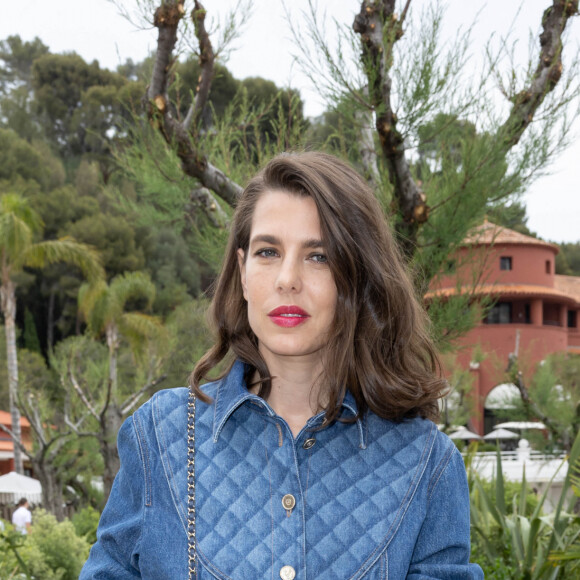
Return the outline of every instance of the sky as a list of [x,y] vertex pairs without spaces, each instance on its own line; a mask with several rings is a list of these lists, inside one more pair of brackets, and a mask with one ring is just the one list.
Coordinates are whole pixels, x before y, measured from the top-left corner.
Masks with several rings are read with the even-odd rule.
[[[113,69],[128,58],[139,61],[156,48],[156,30],[150,27],[139,29],[120,15],[119,9],[107,0],[27,0],[25,4],[1,0],[0,40],[17,33],[27,41],[37,36],[55,53],[75,51],[88,61],[98,60],[101,66]],[[296,52],[282,0],[254,0],[250,17],[237,40],[226,64],[235,77],[259,76],[273,80],[279,86],[298,88],[305,103],[305,115],[317,116],[324,110],[325,104],[310,80],[303,74],[295,60]],[[548,168],[549,174],[535,181],[524,194],[523,200],[527,208],[529,228],[545,239],[556,242],[580,242],[580,120],[573,127],[570,147]],[[464,28],[476,19],[472,34],[475,63],[483,53],[485,41],[493,34],[499,39],[512,27],[512,40],[516,40],[515,59],[525,60],[530,33],[537,37],[543,11],[550,0],[526,0],[523,9],[519,0],[447,0],[442,37],[452,37],[459,28]],[[332,20],[350,26],[361,5],[358,0],[317,0],[320,13],[327,13],[327,36],[334,38]],[[229,10],[236,6],[236,0],[205,0],[204,5],[213,21],[224,21]],[[308,8],[308,0],[287,0],[293,26],[305,27],[302,12]],[[569,32],[571,41],[565,48],[573,52],[580,44],[580,17],[576,17]],[[118,0],[131,12],[136,0]],[[420,9],[427,4],[427,0],[414,0],[412,4]]]

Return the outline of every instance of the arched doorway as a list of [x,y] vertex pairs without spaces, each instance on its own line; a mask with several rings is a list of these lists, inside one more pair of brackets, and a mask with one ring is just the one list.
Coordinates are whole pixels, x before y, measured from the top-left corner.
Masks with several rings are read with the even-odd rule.
[[505,420],[505,416],[500,418],[497,417],[497,410],[507,410],[516,408],[516,403],[520,397],[520,393],[517,387],[511,383],[504,383],[496,386],[489,392],[485,400],[484,407],[484,434],[489,433],[497,423]]

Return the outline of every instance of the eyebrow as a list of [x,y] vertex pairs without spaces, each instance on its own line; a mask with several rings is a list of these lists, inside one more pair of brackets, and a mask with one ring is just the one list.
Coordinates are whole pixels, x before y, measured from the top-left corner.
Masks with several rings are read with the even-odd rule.
[[[250,245],[257,243],[265,243],[273,245],[281,245],[281,240],[275,236],[267,234],[260,234],[253,237],[250,241]],[[324,244],[322,240],[310,238],[304,241],[302,245],[305,248],[323,248]]]

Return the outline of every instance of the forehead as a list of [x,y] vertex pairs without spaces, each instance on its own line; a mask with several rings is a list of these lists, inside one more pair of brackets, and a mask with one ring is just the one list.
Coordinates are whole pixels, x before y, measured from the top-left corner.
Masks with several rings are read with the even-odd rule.
[[259,235],[274,235],[279,236],[283,234],[321,239],[320,220],[316,204],[310,196],[302,196],[281,190],[265,190],[256,204],[253,215],[250,235],[251,239]]

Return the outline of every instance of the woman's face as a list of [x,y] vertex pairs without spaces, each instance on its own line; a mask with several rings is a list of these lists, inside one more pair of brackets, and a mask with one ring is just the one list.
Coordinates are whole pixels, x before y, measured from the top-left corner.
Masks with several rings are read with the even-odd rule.
[[327,261],[325,249],[323,245],[318,212],[314,201],[309,197],[302,197],[277,190],[265,192],[258,201],[254,211],[247,257],[242,249],[238,250],[240,270],[244,296],[247,302],[249,323],[259,342],[259,349],[269,367],[278,357],[302,357],[318,363],[335,315],[337,296],[337,289]]

